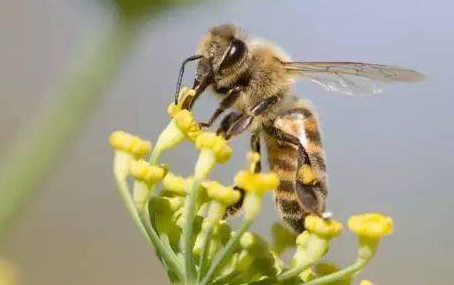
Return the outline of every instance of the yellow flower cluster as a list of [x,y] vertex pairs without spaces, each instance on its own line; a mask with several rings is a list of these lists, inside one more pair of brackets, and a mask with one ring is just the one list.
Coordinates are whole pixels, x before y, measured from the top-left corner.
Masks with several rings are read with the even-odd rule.
[[339,235],[341,233],[342,229],[342,224],[336,221],[323,219],[317,216],[310,215],[305,218],[305,225],[306,229],[310,232],[318,235],[322,237],[330,239],[335,237]]
[[359,236],[373,239],[380,238],[383,236],[391,234],[393,230],[393,222],[392,218],[383,215],[379,213],[367,213],[363,214],[357,215],[350,217],[348,222],[348,226],[350,230]]
[[217,201],[226,206],[229,206],[234,204],[238,202],[241,196],[240,192],[236,190],[233,189],[233,187],[227,187],[223,185],[216,181],[205,181],[207,182],[202,183],[202,185],[206,190],[208,197],[216,201]]
[[156,166],[152,166],[147,162],[141,159],[142,160],[132,161],[130,167],[130,174],[136,179],[144,182],[147,184],[154,184],[162,180],[166,174],[166,170],[161,167]]
[[197,149],[201,150],[204,149],[210,149],[214,154],[218,163],[224,163],[228,161],[232,154],[232,150],[225,139],[211,132],[202,132],[197,138],[195,142]]
[[137,158],[141,158],[148,154],[151,150],[151,142],[147,141],[123,131],[114,131],[110,136],[109,141],[112,147],[116,149],[130,154]]

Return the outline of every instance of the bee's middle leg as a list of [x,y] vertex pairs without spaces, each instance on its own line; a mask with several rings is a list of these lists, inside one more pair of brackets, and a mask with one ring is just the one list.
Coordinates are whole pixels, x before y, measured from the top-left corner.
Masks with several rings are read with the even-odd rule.
[[241,92],[242,88],[238,86],[229,90],[229,91],[224,99],[220,102],[219,106],[215,111],[208,121],[209,122],[203,122],[199,123],[199,126],[204,127],[211,127],[211,126],[222,113],[229,108],[232,107],[238,98]]
[[[259,102],[253,106],[247,109],[245,113],[241,113],[238,117],[237,115],[234,120],[225,120],[224,118],[225,123],[221,126],[223,132],[218,132],[218,134],[223,134],[226,139],[230,139],[232,137],[240,134],[247,130],[251,124],[254,118],[261,115],[268,110],[278,102],[280,97],[278,96],[271,96]],[[228,123],[231,125],[227,126],[227,124]]]

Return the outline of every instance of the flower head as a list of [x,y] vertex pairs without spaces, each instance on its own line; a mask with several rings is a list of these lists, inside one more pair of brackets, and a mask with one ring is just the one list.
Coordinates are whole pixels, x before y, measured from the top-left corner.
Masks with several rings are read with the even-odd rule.
[[141,159],[142,160],[132,161],[130,167],[130,174],[137,180],[145,182],[147,184],[154,184],[162,180],[166,174],[166,170],[164,168],[157,166],[152,166],[147,162]]
[[143,157],[149,153],[151,149],[151,142],[142,139],[138,137],[123,131],[114,131],[110,136],[109,141],[112,147],[120,151],[122,151],[132,155],[137,158]]
[[203,149],[207,149],[211,150],[214,154],[218,163],[223,163],[227,162],[230,157],[231,157],[232,151],[226,140],[222,137],[218,136],[214,133],[210,132],[203,132],[197,137],[196,144],[197,149],[201,150]]
[[178,99],[178,104],[174,104],[173,102],[168,106],[167,111],[171,117],[174,117],[176,113],[177,113],[182,110],[183,110],[183,104],[186,100],[186,99],[190,97],[194,97],[195,93],[195,90],[191,89],[190,89],[187,87],[183,87],[180,91],[178,96],[179,100]]
[[314,233],[322,237],[330,239],[337,236],[341,233],[342,228],[342,224],[336,221],[332,220],[326,220],[321,218],[317,216],[310,215],[305,218],[305,226],[308,231],[312,233]]
[[366,213],[364,214],[357,215],[350,217],[348,222],[348,226],[350,230],[356,234],[361,237],[376,239],[380,238],[383,236],[391,234],[393,230],[393,221],[391,217],[385,216],[379,213]]
[[226,206],[229,206],[235,204],[239,200],[241,195],[239,191],[233,189],[233,187],[228,187],[224,186],[218,182],[216,181],[207,181],[201,184],[206,189],[208,197]]
[[194,142],[201,132],[199,125],[197,123],[193,117],[192,113],[190,111],[186,110],[181,110],[177,112],[172,116],[175,122],[178,127],[183,133],[187,139],[193,142]]

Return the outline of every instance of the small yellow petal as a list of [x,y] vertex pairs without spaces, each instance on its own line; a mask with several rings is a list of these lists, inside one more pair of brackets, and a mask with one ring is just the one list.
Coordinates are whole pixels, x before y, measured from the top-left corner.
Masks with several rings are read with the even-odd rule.
[[342,224],[334,220],[326,220],[321,218],[317,216],[310,215],[305,218],[305,226],[308,231],[312,233],[314,233],[322,237],[329,238],[329,239],[338,236],[341,232],[342,228]]
[[161,167],[156,166],[152,166],[147,162],[143,160],[140,160],[136,161],[132,161],[130,168],[130,173],[134,178],[138,180],[143,181],[148,184],[153,184],[158,182],[162,180],[166,174],[166,170]]
[[279,180],[278,176],[274,173],[254,173],[247,171],[240,171],[235,177],[235,182],[237,186],[243,189],[247,192],[251,192],[255,193],[261,197],[266,191],[273,190],[277,188],[279,184]]
[[164,178],[162,182],[165,189],[174,193],[178,195],[182,196],[186,195],[186,180],[184,177],[178,176],[173,173],[169,172]]
[[206,189],[208,197],[221,203],[227,206],[233,205],[234,204],[238,202],[241,196],[240,192],[236,190],[233,189],[233,187],[228,187],[224,186],[216,181],[207,181],[202,183],[202,186]]
[[209,149],[214,152],[217,162],[222,164],[228,161],[232,154],[232,150],[225,139],[220,136],[218,136],[214,133],[210,132],[203,132],[197,137],[196,142],[196,147],[200,150],[205,149]]
[[176,112],[174,116],[173,117],[174,119],[176,124],[185,135],[187,139],[194,142],[201,132],[199,125],[197,123],[193,117],[192,113],[190,111],[186,110],[181,110],[177,112]]
[[393,221],[391,217],[383,215],[379,213],[366,213],[364,214],[356,215],[349,218],[348,225],[349,229],[356,234],[361,237],[365,237],[374,239],[379,238],[383,236],[391,234],[393,230]]
[[132,155],[138,158],[144,157],[146,155],[151,151],[151,142],[147,141],[123,131],[114,131],[110,136],[109,141],[112,147],[118,150],[123,151]]

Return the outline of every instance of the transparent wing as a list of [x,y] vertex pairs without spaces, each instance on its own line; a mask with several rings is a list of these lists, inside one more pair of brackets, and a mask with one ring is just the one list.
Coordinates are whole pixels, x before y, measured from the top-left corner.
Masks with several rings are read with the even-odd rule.
[[353,62],[287,62],[283,64],[289,72],[305,77],[318,84],[328,91],[338,92],[350,95],[360,93],[369,93],[373,94],[380,93],[381,90],[374,81],[389,82],[412,82],[419,81],[425,78],[424,75],[413,70],[403,68],[395,66],[384,65]]

